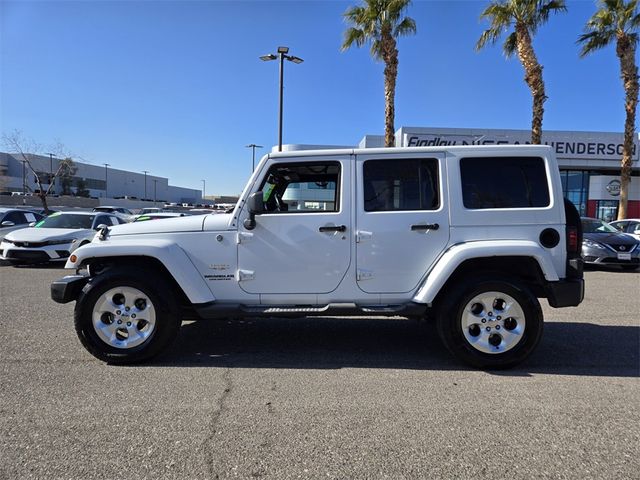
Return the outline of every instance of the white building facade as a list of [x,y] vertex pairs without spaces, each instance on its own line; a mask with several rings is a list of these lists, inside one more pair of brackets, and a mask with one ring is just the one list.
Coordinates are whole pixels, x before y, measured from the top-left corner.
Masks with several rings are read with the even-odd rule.
[[[202,201],[202,190],[169,185],[168,178],[125,170],[79,162],[74,162],[77,169],[70,180],[70,189],[72,194],[76,193],[78,186],[82,186],[89,191],[89,196],[96,198],[123,198],[144,199],[161,202],[194,203]],[[11,192],[33,192],[38,190],[38,184],[33,173],[18,154],[4,153],[0,152],[0,191]],[[42,180],[44,190],[49,187],[49,174],[57,171],[60,159],[43,155],[27,154],[29,161]],[[63,190],[61,179],[56,178],[51,193],[62,194]]]

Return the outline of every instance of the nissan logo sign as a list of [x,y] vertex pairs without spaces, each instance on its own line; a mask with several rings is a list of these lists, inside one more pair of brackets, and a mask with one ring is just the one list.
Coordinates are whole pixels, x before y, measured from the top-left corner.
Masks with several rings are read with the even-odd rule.
[[608,193],[612,196],[619,196],[620,194],[620,190],[621,184],[619,180],[613,180],[608,183],[606,187],[605,187]]

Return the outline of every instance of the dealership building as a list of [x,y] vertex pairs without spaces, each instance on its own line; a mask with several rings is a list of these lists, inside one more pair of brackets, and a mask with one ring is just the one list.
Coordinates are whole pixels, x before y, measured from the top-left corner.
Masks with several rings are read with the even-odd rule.
[[[89,196],[97,198],[132,198],[181,203],[194,203],[202,201],[202,192],[198,189],[180,187],[169,185],[168,178],[153,175],[113,168],[109,164],[101,166],[75,161],[75,172],[70,179],[71,192],[75,193],[80,184],[89,192]],[[34,174],[24,163],[20,154],[0,153],[0,191],[9,192],[34,192],[39,188]],[[47,155],[25,154],[40,178],[44,189],[49,188],[49,173],[57,171],[60,159]],[[56,178],[51,193],[62,194],[61,178]]]
[[[551,146],[555,151],[559,166],[565,196],[571,200],[579,210],[581,215],[596,217],[609,221],[616,218],[618,208],[623,137],[623,133],[597,132],[543,131],[543,143]],[[425,146],[526,144],[530,143],[531,132],[527,130],[471,129],[461,128],[415,127],[402,127],[396,133],[396,145],[403,147]],[[634,149],[632,157],[632,178],[629,187],[628,217],[640,218],[640,183],[639,138],[637,133],[634,138]],[[382,147],[384,143],[384,137],[379,135],[366,135],[359,144],[360,148]]]

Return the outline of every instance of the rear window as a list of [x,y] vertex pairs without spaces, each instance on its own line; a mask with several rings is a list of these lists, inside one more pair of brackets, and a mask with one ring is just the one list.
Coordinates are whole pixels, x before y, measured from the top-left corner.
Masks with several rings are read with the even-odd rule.
[[539,157],[474,157],[461,159],[460,164],[463,200],[464,206],[469,209],[521,208],[547,207],[551,203],[544,160]]

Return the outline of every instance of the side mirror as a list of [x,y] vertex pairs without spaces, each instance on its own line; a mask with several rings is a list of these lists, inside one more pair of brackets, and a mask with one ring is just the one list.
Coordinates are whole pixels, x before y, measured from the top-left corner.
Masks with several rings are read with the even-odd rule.
[[261,190],[250,195],[247,201],[247,205],[249,214],[249,218],[245,219],[244,223],[244,227],[248,230],[254,229],[256,225],[255,216],[264,213],[263,193]]
[[95,231],[99,231],[103,229],[103,228],[107,228],[107,225],[105,224],[101,224],[94,228]]
[[264,212],[263,193],[261,190],[250,195],[247,203],[249,212],[255,215],[258,215]]
[[34,227],[36,224],[36,222],[31,222],[27,225],[29,225],[29,227]]
[[10,227],[15,226],[15,223],[11,221],[3,221],[0,225],[3,227]]

